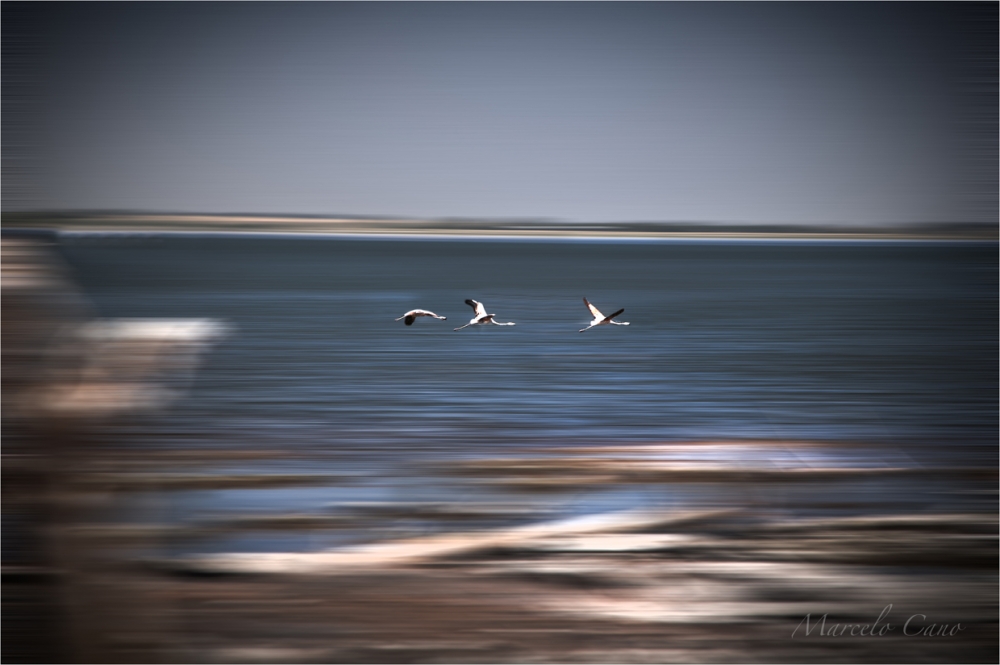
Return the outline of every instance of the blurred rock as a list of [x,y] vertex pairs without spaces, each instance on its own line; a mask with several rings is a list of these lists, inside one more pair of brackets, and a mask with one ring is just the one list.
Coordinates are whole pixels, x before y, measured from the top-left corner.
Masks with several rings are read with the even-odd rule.
[[[2,239],[2,313],[3,523],[4,617],[4,621],[3,660],[13,662],[154,662],[160,659],[169,640],[164,611],[147,579],[137,577],[118,546],[107,538],[96,538],[101,522],[127,511],[113,485],[100,480],[116,467],[111,424],[166,407],[190,385],[202,353],[225,334],[225,326],[213,320],[100,320],[73,282],[68,268],[59,258],[57,236],[43,232],[4,232]],[[143,546],[156,531],[146,531],[136,539]]]

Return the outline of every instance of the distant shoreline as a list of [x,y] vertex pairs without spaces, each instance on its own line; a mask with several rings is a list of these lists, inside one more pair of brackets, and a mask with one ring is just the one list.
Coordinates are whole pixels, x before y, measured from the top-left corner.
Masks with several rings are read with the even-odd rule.
[[866,236],[835,236],[748,235],[742,237],[718,235],[693,235],[687,236],[667,235],[643,236],[620,234],[592,235],[523,235],[488,233],[360,233],[206,230],[128,230],[52,229],[52,233],[57,237],[70,238],[96,237],[203,238],[246,238],[298,240],[357,240],[468,241],[609,243],[651,243],[730,244],[744,243],[753,244],[882,244],[942,244],[963,245],[996,244],[998,239],[963,237]]
[[605,223],[567,223],[527,220],[434,220],[291,216],[124,213],[93,214],[23,213],[3,215],[2,229],[26,228],[74,233],[172,233],[307,236],[433,238],[472,238],[672,240],[757,240],[770,241],[793,240],[886,241],[998,241],[998,225],[934,225],[870,228],[855,227],[670,223],[641,222]]

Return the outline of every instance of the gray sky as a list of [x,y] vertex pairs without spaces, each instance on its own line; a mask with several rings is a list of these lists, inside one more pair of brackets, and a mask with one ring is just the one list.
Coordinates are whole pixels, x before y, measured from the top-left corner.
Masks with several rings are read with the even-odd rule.
[[996,5],[960,6],[919,3],[79,3],[26,6],[4,1],[4,209],[134,209],[167,211],[340,214],[429,217],[550,218],[571,221],[688,221],[875,224],[997,220]]

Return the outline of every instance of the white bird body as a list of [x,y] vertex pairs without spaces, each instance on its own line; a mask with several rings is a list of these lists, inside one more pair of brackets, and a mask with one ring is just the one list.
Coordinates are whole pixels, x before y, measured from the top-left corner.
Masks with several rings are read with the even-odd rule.
[[432,317],[441,320],[446,320],[446,317],[438,315],[430,311],[421,309],[415,309],[407,312],[402,316],[394,320],[396,321],[405,320],[405,325],[411,326],[417,317]]
[[466,299],[465,303],[472,307],[475,312],[475,316],[469,323],[454,329],[456,331],[472,325],[480,325],[491,324],[502,326],[515,326],[514,322],[499,323],[494,320],[495,314],[488,314],[483,304],[477,301],[470,299]]
[[596,326],[611,324],[628,326],[629,322],[623,322],[613,321],[614,318],[622,314],[625,310],[623,308],[607,316],[604,315],[584,297],[583,301],[590,311],[594,318],[588,327],[578,331],[582,333]]

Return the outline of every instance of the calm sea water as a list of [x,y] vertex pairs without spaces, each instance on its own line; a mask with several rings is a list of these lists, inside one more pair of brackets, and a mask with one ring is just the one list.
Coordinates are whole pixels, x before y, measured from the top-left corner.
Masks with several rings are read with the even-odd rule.
[[[445,455],[486,455],[509,447],[763,439],[857,443],[948,464],[995,464],[998,427],[998,253],[996,244],[429,239],[65,234],[62,250],[101,315],[112,317],[216,317],[231,323],[234,333],[210,353],[189,395],[169,414],[146,424],[145,439],[163,444],[359,451],[396,460]],[[589,321],[584,296],[608,314],[624,306],[629,327],[605,326],[578,334]],[[480,300],[501,321],[515,321],[516,327],[474,327],[452,332],[474,315],[465,298]],[[432,309],[449,320],[420,319],[410,328],[393,320],[412,308]],[[246,507],[265,494],[225,495]]]

